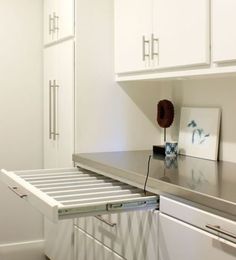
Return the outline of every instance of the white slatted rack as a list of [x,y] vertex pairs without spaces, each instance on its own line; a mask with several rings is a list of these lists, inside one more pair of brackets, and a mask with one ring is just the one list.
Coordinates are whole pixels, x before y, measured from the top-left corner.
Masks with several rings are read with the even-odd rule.
[[39,210],[50,219],[55,222],[60,219],[77,217],[81,216],[103,214],[109,212],[145,209],[157,208],[159,199],[158,196],[151,194],[145,194],[142,190],[112,179],[87,170],[75,168],[69,169],[59,169],[41,170],[27,171],[9,172],[2,169],[0,179],[15,193],[26,200]]

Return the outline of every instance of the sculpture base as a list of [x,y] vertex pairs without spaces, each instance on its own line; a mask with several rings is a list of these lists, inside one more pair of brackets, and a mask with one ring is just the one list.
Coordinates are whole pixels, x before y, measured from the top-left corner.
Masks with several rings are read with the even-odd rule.
[[165,146],[163,145],[154,145],[153,148],[153,154],[156,155],[161,155],[165,156]]

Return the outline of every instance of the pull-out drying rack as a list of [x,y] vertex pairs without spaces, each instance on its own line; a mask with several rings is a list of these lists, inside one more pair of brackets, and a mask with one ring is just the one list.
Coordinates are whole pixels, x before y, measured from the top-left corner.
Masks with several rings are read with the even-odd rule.
[[16,194],[27,201],[40,211],[51,220],[55,222],[61,219],[92,215],[99,215],[112,212],[145,209],[154,209],[158,207],[159,199],[157,195],[151,194],[145,194],[142,190],[93,172],[79,168],[71,168],[69,169],[55,169],[43,170],[23,171],[11,172],[4,170],[1,171],[0,179]]

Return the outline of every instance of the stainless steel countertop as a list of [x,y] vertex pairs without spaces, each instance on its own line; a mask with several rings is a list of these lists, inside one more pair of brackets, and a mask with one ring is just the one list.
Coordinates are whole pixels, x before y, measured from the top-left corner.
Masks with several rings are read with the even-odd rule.
[[[236,164],[228,162],[218,162],[190,157],[184,156],[178,156],[177,159],[166,159],[163,157],[153,157],[150,162],[150,172],[147,184],[147,190],[157,194],[169,194],[198,203],[202,205],[216,209],[232,215],[236,217]],[[148,156],[153,153],[150,151],[127,151],[123,152],[92,153],[88,154],[77,154],[73,155],[73,160],[80,166],[91,170],[95,170],[102,174],[138,187],[143,188],[147,171]]]

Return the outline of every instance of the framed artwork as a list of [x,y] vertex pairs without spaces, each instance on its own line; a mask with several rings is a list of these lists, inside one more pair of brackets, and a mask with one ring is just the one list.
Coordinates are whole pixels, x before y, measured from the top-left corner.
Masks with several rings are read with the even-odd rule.
[[220,122],[221,112],[219,108],[199,108],[183,107],[181,110],[180,124],[179,141],[179,154],[191,156],[201,158],[213,160],[217,160],[218,156],[219,131],[220,127]]

